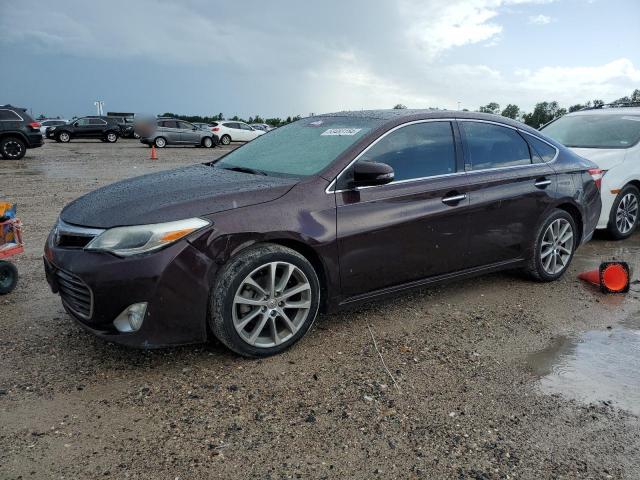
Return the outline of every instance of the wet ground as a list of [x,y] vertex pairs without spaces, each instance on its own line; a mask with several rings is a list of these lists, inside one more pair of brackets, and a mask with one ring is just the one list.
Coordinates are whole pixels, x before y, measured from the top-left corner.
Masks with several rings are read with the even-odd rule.
[[[286,354],[256,362],[239,358],[217,344],[152,351],[129,350],[94,339],[72,323],[45,283],[40,257],[45,238],[63,205],[83,193],[118,179],[210,159],[224,152],[220,149],[175,148],[159,150],[159,161],[149,161],[150,150],[133,141],[119,141],[115,146],[96,142],[48,143],[19,162],[0,162],[0,198],[17,201],[27,243],[25,254],[15,259],[22,276],[17,291],[0,299],[0,479],[97,478],[183,479],[222,478],[531,478],[640,478],[639,370],[640,284],[627,295],[606,296],[575,279],[578,272],[595,268],[601,260],[627,260],[640,274],[640,234],[622,243],[599,238],[580,249],[567,276],[552,284],[532,283],[513,273],[496,274],[438,287],[419,290],[347,312],[321,317],[310,334]],[[399,388],[395,388],[372,342],[371,334]]]

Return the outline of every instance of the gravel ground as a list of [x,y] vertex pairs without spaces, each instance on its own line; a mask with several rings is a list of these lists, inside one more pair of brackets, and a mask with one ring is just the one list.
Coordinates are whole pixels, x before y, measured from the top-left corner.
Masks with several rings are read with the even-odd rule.
[[[45,282],[40,256],[45,239],[61,208],[76,196],[113,181],[149,172],[199,162],[220,155],[225,149],[173,148],[159,150],[159,161],[149,161],[149,150],[135,141],[120,140],[115,146],[96,142],[48,143],[19,162],[0,161],[0,197],[16,202],[25,227],[26,253],[14,259],[22,275],[17,290],[0,301],[0,479],[91,479],[100,478],[173,479],[232,478],[476,478],[640,478],[640,419],[605,402],[582,404],[565,397],[543,395],[527,358],[559,337],[614,325],[638,315],[640,295],[633,292],[623,297],[604,297],[575,280],[577,272],[597,265],[600,259],[623,256],[639,267],[640,234],[622,244],[598,239],[583,247],[566,277],[553,284],[534,284],[514,274],[495,274],[440,287],[423,289],[351,311],[321,317],[307,337],[285,354],[264,360],[243,360],[217,344],[151,351],[130,350],[95,339],[73,323]],[[397,385],[385,370],[372,340],[372,335]]]

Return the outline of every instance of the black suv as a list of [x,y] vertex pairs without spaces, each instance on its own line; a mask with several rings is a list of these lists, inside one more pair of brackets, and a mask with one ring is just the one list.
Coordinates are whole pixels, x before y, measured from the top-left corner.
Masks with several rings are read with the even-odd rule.
[[0,153],[4,159],[15,160],[23,158],[28,148],[35,148],[43,145],[43,141],[40,129],[40,123],[34,121],[24,108],[20,108],[9,105],[2,105],[0,108]]
[[47,131],[47,135],[59,142],[66,143],[75,138],[85,138],[98,139],[104,142],[115,143],[121,135],[121,130],[117,118],[104,116],[88,116],[76,119],[64,125],[56,127],[50,127]]

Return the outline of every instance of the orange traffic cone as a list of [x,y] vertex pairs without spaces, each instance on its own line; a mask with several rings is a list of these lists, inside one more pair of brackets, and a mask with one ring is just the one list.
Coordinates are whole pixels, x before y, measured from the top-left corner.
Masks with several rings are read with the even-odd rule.
[[625,262],[603,262],[597,270],[580,273],[577,278],[600,287],[600,290],[604,293],[625,293],[629,291],[630,281],[629,282],[630,273],[628,264]]
[[153,160],[158,160],[156,149],[154,144],[153,146],[152,144],[151,155],[150,159]]

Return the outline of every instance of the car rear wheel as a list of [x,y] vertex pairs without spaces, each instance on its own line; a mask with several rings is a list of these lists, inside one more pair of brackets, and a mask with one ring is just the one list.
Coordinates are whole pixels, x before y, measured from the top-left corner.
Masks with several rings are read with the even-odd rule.
[[209,323],[214,335],[224,344],[233,351],[247,357],[264,357],[280,353],[298,341],[309,330],[317,315],[320,297],[319,281],[314,268],[306,258],[294,250],[276,244],[264,244],[246,250],[230,260],[220,273],[212,291]]
[[23,140],[19,138],[15,137],[8,137],[0,140],[0,152],[3,158],[9,160],[18,160],[24,157],[26,150],[26,146]]
[[165,139],[162,137],[157,137],[154,141],[155,146],[158,148],[164,148],[166,145],[167,144],[166,139]]
[[116,133],[110,132],[106,135],[106,141],[109,143],[113,143],[117,142],[118,138],[118,136]]
[[223,145],[229,145],[231,142],[231,137],[228,135],[226,134],[222,136],[220,140]]
[[212,138],[208,137],[205,137],[202,141],[202,145],[206,148],[210,148],[213,146],[213,142]]
[[614,239],[624,239],[629,237],[636,229],[638,225],[640,201],[640,191],[634,185],[628,185],[620,191],[614,201],[610,215],[608,229],[609,232]]
[[58,140],[63,143],[68,143],[70,140],[70,134],[67,132],[62,132],[58,134]]
[[571,215],[563,210],[556,209],[543,221],[537,231],[532,248],[532,254],[524,270],[533,279],[546,282],[553,281],[561,277],[567,270],[572,260],[577,244],[577,233],[575,221]]
[[0,295],[8,294],[14,289],[17,284],[18,280],[18,272],[16,267],[12,263],[5,261],[0,261]]

